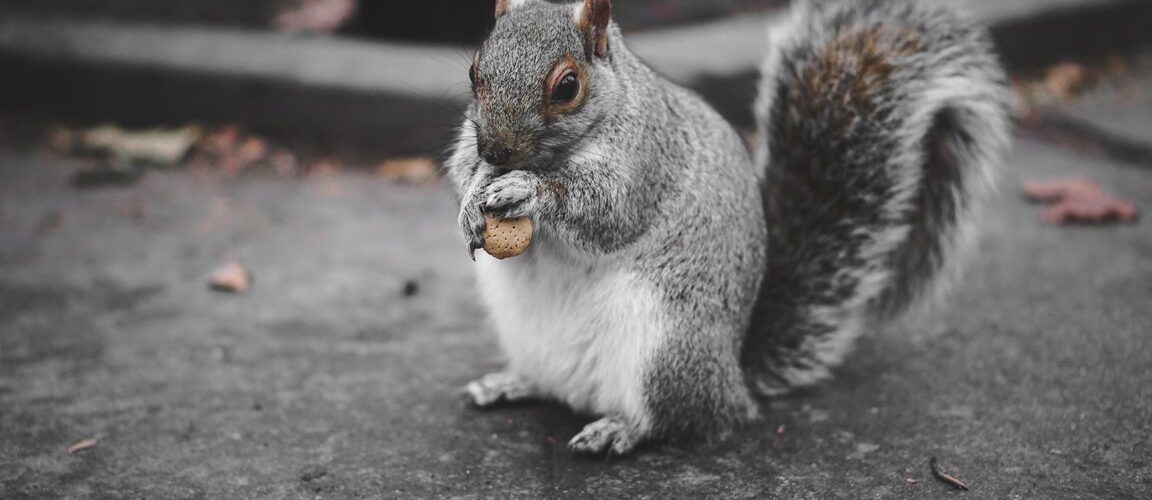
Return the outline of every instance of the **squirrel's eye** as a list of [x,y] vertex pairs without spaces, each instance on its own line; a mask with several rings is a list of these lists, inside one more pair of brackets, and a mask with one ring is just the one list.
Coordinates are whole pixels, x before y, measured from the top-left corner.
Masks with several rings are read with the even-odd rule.
[[560,78],[553,89],[550,97],[553,102],[560,103],[569,103],[576,99],[580,91],[580,83],[574,71],[568,71]]
[[471,84],[471,86],[474,93],[477,89],[478,83],[477,67],[475,63],[473,63],[469,71],[469,77]]

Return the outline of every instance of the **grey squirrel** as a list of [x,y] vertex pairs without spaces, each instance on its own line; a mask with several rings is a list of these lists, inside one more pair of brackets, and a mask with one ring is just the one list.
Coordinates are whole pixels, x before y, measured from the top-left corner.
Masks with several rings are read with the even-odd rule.
[[827,379],[860,333],[882,326],[926,297],[954,270],[971,242],[1008,136],[1006,77],[984,32],[950,11],[903,0],[796,0],[791,16],[771,29],[755,110],[760,132],[751,153],[735,130],[695,94],[664,79],[631,53],[611,17],[611,0],[559,5],[541,0],[497,0],[495,29],[477,53],[469,75],[475,97],[445,166],[460,199],[459,223],[471,253],[481,247],[486,215],[535,221],[534,243],[522,257],[500,262],[482,255],[476,263],[478,284],[509,362],[507,370],[472,382],[465,390],[477,406],[534,398],[557,399],[579,412],[600,417],[568,442],[572,452],[626,454],[649,439],[718,439],[759,416],[757,400]]

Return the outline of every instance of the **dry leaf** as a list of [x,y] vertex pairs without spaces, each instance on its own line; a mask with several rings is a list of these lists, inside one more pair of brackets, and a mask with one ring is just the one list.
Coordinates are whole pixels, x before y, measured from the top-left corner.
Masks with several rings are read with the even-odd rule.
[[204,140],[201,147],[208,152],[220,155],[227,154],[235,149],[239,143],[241,134],[240,127],[236,125],[226,125],[212,131]]
[[238,263],[234,261],[226,264],[217,269],[212,275],[210,282],[210,288],[216,291],[232,293],[242,293],[248,290],[251,286],[253,281],[252,277],[245,268]]
[[69,129],[62,127],[53,127],[48,130],[46,141],[49,149],[54,152],[62,154],[71,152],[75,147],[77,140],[77,134]]
[[930,469],[934,477],[958,490],[968,490],[969,488],[967,484],[961,480],[953,476],[942,471],[939,467],[936,457],[931,457],[929,464],[930,465]]
[[74,444],[67,449],[67,453],[71,455],[79,452],[85,450],[95,447],[97,444],[97,440],[90,438],[78,442]]
[[1045,84],[1049,93],[1058,98],[1065,100],[1071,99],[1083,93],[1090,85],[1089,73],[1084,66],[1074,63],[1062,63],[1048,69]]
[[351,18],[356,8],[356,0],[300,0],[294,5],[274,17],[273,23],[278,31],[295,32],[331,33],[335,31]]
[[428,183],[437,179],[439,169],[436,161],[431,158],[421,157],[416,158],[396,159],[385,161],[378,169],[378,176],[390,181],[411,184],[419,184]]
[[307,167],[306,172],[308,175],[323,176],[334,174],[339,172],[341,168],[340,163],[332,160],[319,160],[312,163]]
[[267,143],[261,139],[256,137],[249,137],[242,144],[237,154],[242,163],[249,164],[254,163],[264,158],[268,150]]
[[287,177],[296,175],[299,169],[299,164],[295,155],[287,150],[279,150],[272,154],[269,158],[268,162],[276,173],[282,176]]
[[1133,201],[1113,196],[1107,193],[1095,182],[1085,179],[1068,179],[1049,182],[1025,182],[1024,193],[1032,201],[1050,205],[1043,215],[1044,220],[1057,224],[1098,224],[1115,222],[1132,223],[1139,219],[1139,211]]
[[173,165],[180,162],[200,139],[203,131],[197,126],[188,126],[173,130],[128,131],[111,125],[106,125],[83,132],[80,136],[80,145],[89,150],[105,152],[123,161],[139,161],[164,165]]

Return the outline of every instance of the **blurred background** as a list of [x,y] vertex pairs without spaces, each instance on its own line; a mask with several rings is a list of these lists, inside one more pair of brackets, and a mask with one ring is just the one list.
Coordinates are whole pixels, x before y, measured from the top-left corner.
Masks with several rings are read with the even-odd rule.
[[[474,290],[469,259],[455,225],[455,202],[440,177],[440,159],[470,98],[466,73],[473,51],[493,23],[492,1],[466,0],[0,0],[0,498],[235,498],[548,496],[719,496],[805,498],[923,498],[936,494],[923,463],[935,454],[995,498],[1147,498],[1152,480],[1152,312],[1152,235],[1138,216],[1152,204],[1152,2],[1145,0],[940,0],[986,24],[1011,77],[1016,138],[989,233],[970,274],[941,316],[866,338],[839,382],[799,399],[774,402],[762,427],[705,453],[660,450],[612,467],[571,460],[562,447],[584,420],[550,404],[488,413],[466,410],[456,388],[502,363]],[[765,50],[764,26],[786,13],[786,0],[620,0],[613,9],[634,50],[666,76],[700,93],[741,131],[751,135],[756,68]]]
[[[494,21],[488,2],[312,0],[195,1],[179,0],[147,1],[4,0],[0,5],[0,60],[7,76],[0,83],[0,100],[9,117],[20,116],[18,131],[37,135],[45,125],[85,128],[108,123],[136,130],[160,126],[239,127],[312,156],[338,156],[363,162],[390,155],[428,155],[440,152],[468,99],[466,71],[472,52]],[[634,49],[671,78],[700,92],[739,128],[751,129],[750,101],[763,39],[763,24],[787,6],[783,0],[728,0],[722,1],[652,0],[618,3],[613,14],[631,38]],[[1059,64],[1077,64],[1082,74],[1070,87],[1128,70],[1147,37],[1147,2],[1104,2],[1100,0],[966,0],[960,7],[992,26],[999,52],[1018,80],[1040,80]]]
[[[0,83],[6,108],[87,124],[110,121],[133,127],[191,122],[241,124],[276,138],[325,151],[360,152],[373,149],[389,153],[431,153],[441,149],[467,98],[466,71],[472,52],[495,22],[490,2],[456,2],[445,0],[418,2],[358,2],[354,0],[158,1],[131,0],[100,2],[6,0],[4,65],[21,78]],[[782,3],[777,0],[728,0],[719,2],[665,1],[623,3],[615,9],[616,18],[630,32],[717,19],[739,13],[763,12]]]

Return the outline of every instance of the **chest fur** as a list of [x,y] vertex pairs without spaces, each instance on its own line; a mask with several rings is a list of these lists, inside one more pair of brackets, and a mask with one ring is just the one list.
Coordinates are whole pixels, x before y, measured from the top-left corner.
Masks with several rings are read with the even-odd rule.
[[663,338],[660,301],[656,289],[631,272],[606,263],[579,263],[549,251],[545,245],[538,245],[531,254],[518,259],[499,261],[483,256],[477,265],[479,284],[512,370],[531,381],[541,390],[581,411],[599,414],[614,414],[644,420],[642,388],[645,367],[652,359]]

